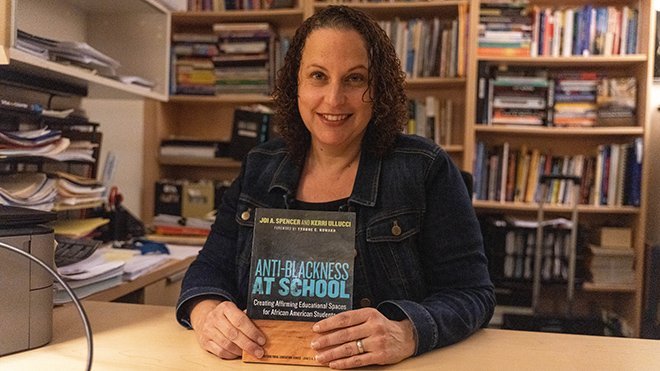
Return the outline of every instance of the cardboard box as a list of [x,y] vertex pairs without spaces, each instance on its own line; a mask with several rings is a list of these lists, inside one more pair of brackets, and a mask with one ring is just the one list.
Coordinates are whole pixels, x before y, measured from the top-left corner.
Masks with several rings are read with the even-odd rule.
[[181,210],[181,216],[186,217],[204,218],[206,214],[214,210],[214,201],[215,187],[213,182],[209,180],[202,180],[197,182],[184,182],[183,184]]
[[623,248],[627,249],[632,247],[632,231],[630,227],[601,227],[597,232],[595,237],[594,244],[604,247],[611,248]]
[[213,181],[207,180],[195,181],[162,179],[156,182],[155,215],[164,214],[186,217],[202,218],[211,211],[214,210],[215,188]]

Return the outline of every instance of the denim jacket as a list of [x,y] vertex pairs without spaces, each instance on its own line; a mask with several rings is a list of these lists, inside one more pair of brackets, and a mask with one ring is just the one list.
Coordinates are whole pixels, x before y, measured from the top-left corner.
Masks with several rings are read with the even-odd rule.
[[[388,318],[395,320],[411,319],[417,340],[416,355],[460,341],[489,322],[495,306],[493,287],[489,277],[479,225],[461,174],[446,153],[432,142],[416,136],[400,135],[393,151],[381,159],[363,150],[353,190],[346,204],[339,209],[356,212],[356,259],[354,269],[354,309],[368,306],[375,307]],[[209,237],[199,254],[186,273],[176,311],[177,321],[190,328],[188,305],[194,298],[209,297],[233,301],[241,309],[245,309],[248,287],[254,212],[255,208],[295,208],[295,197],[301,169],[293,163],[282,140],[275,140],[256,147],[247,155],[239,176],[225,193]]]

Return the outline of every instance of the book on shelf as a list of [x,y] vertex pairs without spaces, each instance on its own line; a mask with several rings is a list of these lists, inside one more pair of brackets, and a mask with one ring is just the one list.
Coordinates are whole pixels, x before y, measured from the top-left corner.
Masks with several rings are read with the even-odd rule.
[[242,106],[235,109],[233,115],[232,132],[231,141],[228,147],[228,152],[229,156],[237,160],[242,160],[253,147],[268,140],[275,135],[274,131],[270,123],[272,115],[272,110],[262,105],[254,105],[252,106]]
[[507,143],[489,146],[481,141],[477,143],[474,169],[475,185],[475,196],[477,200],[527,202],[539,202],[541,195],[539,180],[540,175],[559,174],[577,176],[581,178],[580,184],[574,185],[568,180],[554,180],[549,184],[545,202],[566,205],[571,204],[574,191],[574,187],[578,187],[578,203],[615,207],[624,206],[639,206],[640,198],[640,186],[643,144],[639,138],[629,143],[599,144],[596,156],[584,155],[565,155],[555,154],[535,148],[530,149],[523,145],[518,148],[507,147]]
[[532,18],[529,11],[527,2],[522,2],[505,4],[503,3],[484,3],[480,4],[479,13],[478,38],[477,54],[484,57],[493,56],[529,56],[532,45]]
[[444,146],[452,144],[453,109],[454,105],[452,99],[443,99],[433,96],[427,96],[422,99],[411,99],[408,101],[409,113],[409,118],[405,129],[405,133],[418,135],[432,140],[438,144]]
[[161,140],[159,152],[161,156],[176,156],[187,157],[210,158],[215,158],[219,148],[226,143],[210,140],[184,139],[165,139]]
[[[261,0],[251,1],[229,0],[187,0],[187,11],[210,11],[215,12],[228,10],[231,11],[241,11],[262,10],[288,8],[294,8],[294,0]],[[175,0],[167,0],[171,2]]]
[[266,336],[265,353],[261,360],[243,352],[243,361],[252,362],[319,365],[314,358],[315,352],[309,345],[315,334],[312,330],[313,323],[346,310],[352,309],[353,293],[353,272],[355,252],[355,214],[348,212],[332,212],[257,208],[255,213],[253,242],[249,283],[247,314]]
[[216,88],[219,93],[246,93],[269,94],[274,85],[276,65],[276,52],[278,35],[274,27],[268,22],[228,22],[213,24],[212,28],[218,39],[219,54],[212,58],[216,80]]
[[597,108],[597,126],[632,126],[636,125],[637,81],[635,77],[624,77],[618,78],[614,77],[612,78],[602,78],[597,85],[597,94],[596,98]]

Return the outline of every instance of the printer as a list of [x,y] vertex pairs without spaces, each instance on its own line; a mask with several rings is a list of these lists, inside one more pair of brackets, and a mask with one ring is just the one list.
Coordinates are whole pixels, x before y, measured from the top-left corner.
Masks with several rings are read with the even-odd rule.
[[[0,282],[2,286],[0,290],[0,325],[2,337],[0,344],[0,356],[45,345],[52,339],[53,277],[38,264],[19,254],[0,246]],[[57,218],[54,213],[30,209],[0,205],[0,241],[20,249],[36,257],[54,268],[54,233],[52,228],[41,225]]]

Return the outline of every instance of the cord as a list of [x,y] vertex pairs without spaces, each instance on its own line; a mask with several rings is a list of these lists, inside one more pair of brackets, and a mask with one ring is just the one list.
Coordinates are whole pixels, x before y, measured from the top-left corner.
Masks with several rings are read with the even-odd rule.
[[86,370],[90,371],[93,357],[93,344],[91,328],[88,318],[79,300],[73,292],[69,285],[65,282],[57,272],[41,260],[22,250],[13,246],[0,241],[0,246],[25,257],[33,261],[38,264],[51,274],[64,288],[72,299],[79,313],[83,323],[87,340],[88,349]]

